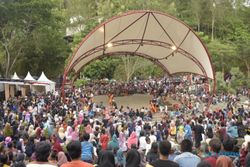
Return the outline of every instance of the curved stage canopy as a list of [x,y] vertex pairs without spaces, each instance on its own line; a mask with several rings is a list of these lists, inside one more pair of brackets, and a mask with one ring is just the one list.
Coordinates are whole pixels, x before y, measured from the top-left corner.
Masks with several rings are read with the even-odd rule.
[[118,55],[135,55],[147,58],[157,64],[165,70],[168,75],[171,75],[179,73],[191,73],[201,75],[214,80],[214,73],[209,54],[203,43],[191,28],[181,21],[164,13],[153,11],[141,11],[133,11],[114,17],[99,25],[83,39],[79,46],[74,53],[64,73],[64,82],[69,71],[73,71],[78,74],[83,66],[94,60],[105,56]]

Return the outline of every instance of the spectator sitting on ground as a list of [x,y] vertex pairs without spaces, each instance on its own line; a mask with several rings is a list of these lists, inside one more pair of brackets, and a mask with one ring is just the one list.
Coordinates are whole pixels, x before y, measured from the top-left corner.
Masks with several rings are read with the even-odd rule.
[[94,167],[94,166],[88,163],[84,162],[81,161],[82,150],[81,149],[81,143],[78,141],[71,141],[67,146],[67,148],[66,146],[69,155],[71,159],[71,162],[66,163],[61,166],[62,167]]
[[155,167],[167,167],[165,166],[172,167],[179,167],[179,165],[175,162],[168,160],[168,157],[170,153],[171,149],[171,143],[168,141],[162,141],[161,143],[160,141],[159,148],[159,152],[160,156],[159,160],[158,160],[151,164]]
[[81,159],[85,162],[89,163],[93,163],[93,159],[94,155],[93,150],[93,145],[90,141],[89,143],[90,135],[88,133],[84,133],[83,136],[83,141],[81,143],[82,152],[81,155]]
[[209,150],[211,155],[209,157],[205,158],[205,161],[208,161],[212,167],[215,167],[216,165],[216,161],[219,155],[218,155],[221,149],[221,143],[220,139],[216,138],[212,139],[211,139],[209,143]]
[[45,141],[41,141],[43,142],[38,142],[35,147],[35,151],[36,161],[32,162],[27,165],[27,167],[56,167],[56,165],[52,164],[51,165],[48,161],[48,159],[50,155],[51,150],[51,146],[49,142]]
[[192,153],[192,148],[193,144],[192,141],[188,140],[189,139],[184,139],[181,143],[181,152],[182,152],[181,154],[176,156],[174,160],[174,162],[178,163],[180,166],[181,167],[196,167],[199,162],[201,161],[200,158]]

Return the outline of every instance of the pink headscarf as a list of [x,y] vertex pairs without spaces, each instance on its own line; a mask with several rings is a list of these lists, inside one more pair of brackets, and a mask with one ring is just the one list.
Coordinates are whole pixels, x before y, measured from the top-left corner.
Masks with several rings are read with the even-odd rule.
[[72,134],[73,130],[72,127],[68,126],[66,131],[65,134],[67,140],[70,141],[72,140]]
[[136,132],[133,131],[127,141],[127,145],[130,150],[131,148],[131,147],[134,143],[137,147],[138,142],[137,135],[136,137]]
[[126,137],[124,132],[120,132],[119,135],[119,139],[118,140],[119,144],[119,148],[121,148],[123,150],[127,150],[126,141]]
[[79,136],[77,131],[76,130],[71,133],[72,141],[76,141],[79,140]]
[[8,143],[12,142],[12,138],[8,136],[8,137],[5,138],[5,144],[8,145]]
[[77,118],[74,122],[74,127],[78,126],[78,121]]
[[58,165],[61,166],[65,163],[69,162],[68,161],[67,158],[64,153],[65,152],[59,152],[57,156],[58,156]]
[[78,118],[80,124],[81,124],[83,120],[83,116],[82,113],[79,113]]
[[85,132],[89,134],[92,133],[92,128],[90,124],[88,124],[85,129]]

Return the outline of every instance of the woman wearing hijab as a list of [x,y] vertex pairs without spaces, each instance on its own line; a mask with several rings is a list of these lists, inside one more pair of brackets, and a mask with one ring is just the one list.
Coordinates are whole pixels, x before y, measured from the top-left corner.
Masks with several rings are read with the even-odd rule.
[[58,164],[59,167],[63,165],[63,164],[68,162],[67,158],[64,152],[60,151],[62,152],[60,152],[57,154],[58,160],[57,164]]
[[60,127],[58,131],[58,135],[60,143],[64,143],[65,139],[65,137],[64,128],[62,127]]
[[53,150],[55,150],[57,152],[63,151],[62,147],[61,146],[59,141],[55,135],[54,134],[51,138],[51,143],[53,144],[52,149]]
[[66,143],[69,143],[72,139],[72,134],[73,130],[72,127],[68,126],[66,131],[65,134],[66,139]]
[[108,143],[108,148],[112,149],[113,150],[120,148],[119,147],[119,143],[116,135],[114,134],[111,141]]
[[124,149],[123,151],[121,148],[117,151],[117,155],[115,159],[116,159],[116,163],[117,167],[125,167],[126,161],[126,159],[123,153],[124,153]]
[[42,129],[39,127],[37,127],[35,131],[36,139],[35,138],[35,143],[39,142],[41,138],[42,134]]
[[29,138],[30,137],[35,135],[35,133],[34,126],[32,125],[30,125],[28,131]]
[[151,146],[151,148],[149,152],[147,153],[146,157],[147,163],[148,161],[150,165],[151,164],[155,161],[159,159],[158,148],[158,144],[155,142],[153,142]]
[[133,144],[137,146],[138,142],[137,135],[136,137],[136,133],[137,132],[133,131],[127,141],[127,145],[130,150],[131,148],[131,147]]
[[124,132],[122,130],[119,135],[119,140],[118,138],[119,142],[119,148],[123,149],[124,150],[128,149],[127,148],[126,143],[126,137]]
[[101,154],[101,155],[98,167],[115,167],[115,160],[113,152],[109,151],[103,151]]
[[102,133],[100,137],[100,141],[102,149],[102,150],[106,150],[107,148],[107,147],[109,140],[109,136],[105,133],[105,129],[102,129],[102,132],[100,133]]
[[74,128],[73,126],[71,136],[72,141],[78,141],[79,140],[79,136],[78,133],[79,135],[77,128]]
[[85,128],[85,132],[89,134],[93,132],[92,128],[90,124],[88,124]]
[[13,131],[11,126],[10,123],[6,123],[6,124],[3,130],[3,133],[5,137],[9,136],[13,136]]
[[126,167],[138,167],[140,166],[140,162],[141,160],[140,155],[137,150],[133,149],[129,150],[131,151],[128,151],[126,158]]

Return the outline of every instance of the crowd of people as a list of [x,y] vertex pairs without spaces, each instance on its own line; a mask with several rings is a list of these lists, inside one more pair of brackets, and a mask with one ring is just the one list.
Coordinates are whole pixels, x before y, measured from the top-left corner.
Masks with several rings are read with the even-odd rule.
[[[237,104],[240,95],[223,94],[212,97],[208,95],[204,81],[197,79],[191,79],[192,83],[187,80],[175,82],[164,79],[161,80],[135,81],[130,83],[90,84],[80,89],[71,89],[67,91],[65,101],[57,93],[44,95],[31,94],[26,97],[13,97],[0,103],[0,166],[7,167],[52,167],[56,166],[63,167],[89,167],[93,166],[104,167],[183,167],[250,167],[250,139],[249,132],[250,118],[249,107]],[[136,90],[132,93],[148,93],[153,95],[153,99],[157,101],[158,109],[162,116],[161,120],[156,120],[150,108],[145,107],[134,109],[128,106],[119,106],[113,103],[106,106],[94,102],[95,95],[113,93],[120,88],[125,88],[124,95],[128,95],[127,90]],[[170,107],[159,99],[172,98],[181,102],[176,106]],[[213,109],[208,106],[210,102],[214,104],[221,103],[227,103],[226,107]],[[249,96],[249,92],[243,96]]]

